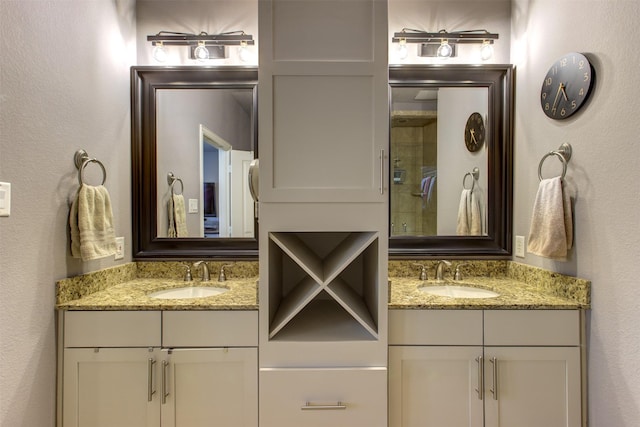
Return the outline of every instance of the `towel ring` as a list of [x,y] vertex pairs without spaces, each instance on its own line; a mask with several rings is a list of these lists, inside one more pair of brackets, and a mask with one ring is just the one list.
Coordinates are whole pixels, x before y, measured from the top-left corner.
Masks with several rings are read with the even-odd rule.
[[[479,168],[475,167],[472,172],[468,172],[464,175],[463,180],[463,184],[462,182],[463,189],[468,190],[473,190],[475,186],[475,182],[478,180],[479,176]],[[472,184],[470,189],[466,187],[465,182],[466,184],[466,178],[471,176],[472,180]]]
[[[167,180],[171,190],[172,195],[179,195],[183,194],[184,190],[184,185],[182,180],[174,175],[171,171],[167,175]],[[180,193],[175,193],[174,189],[174,185],[176,181],[180,183],[181,187],[181,189]]]
[[563,143],[557,150],[551,151],[545,154],[542,158],[539,164],[538,171],[538,176],[540,181],[544,180],[543,179],[542,174],[542,166],[544,162],[548,157],[553,155],[558,157],[562,163],[563,169],[561,177],[563,179],[566,174],[568,161],[570,160],[572,153],[572,149],[571,145],[567,143]]
[[101,167],[103,175],[102,183],[99,185],[103,185],[106,181],[107,177],[106,169],[102,162],[101,162],[95,158],[90,158],[85,150],[80,149],[75,153],[74,160],[76,167],[79,171],[78,176],[79,184],[82,185],[84,184],[83,179],[83,174],[84,170],[89,163],[97,163]]

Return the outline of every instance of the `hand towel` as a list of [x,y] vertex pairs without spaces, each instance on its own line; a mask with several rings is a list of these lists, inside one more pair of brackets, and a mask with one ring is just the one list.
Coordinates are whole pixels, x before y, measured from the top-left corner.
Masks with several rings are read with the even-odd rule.
[[109,193],[104,186],[90,186],[83,183],[72,203],[70,215],[71,247],[72,256],[86,261],[114,255],[116,251],[115,234],[113,226],[113,215]]
[[569,250],[572,246],[573,239],[572,211],[570,198],[564,186],[562,178],[558,176],[550,179],[544,179],[540,182],[534,205],[527,248],[530,253],[549,258],[560,260],[566,259]]
[[168,237],[188,237],[188,233],[186,223],[186,214],[183,194],[174,194],[169,198],[168,207],[168,216],[169,222],[168,233]]
[[457,226],[456,231],[457,235],[480,235],[482,231],[481,211],[479,201],[474,191],[470,189],[463,189],[460,200],[457,221]]

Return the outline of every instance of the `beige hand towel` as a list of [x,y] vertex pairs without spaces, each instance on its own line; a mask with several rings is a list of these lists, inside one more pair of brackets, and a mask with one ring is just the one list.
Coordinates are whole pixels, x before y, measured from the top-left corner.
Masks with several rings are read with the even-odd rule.
[[571,200],[563,184],[562,178],[558,176],[550,179],[544,179],[540,182],[534,205],[527,248],[530,253],[549,258],[560,260],[565,260],[573,242],[573,232]]
[[169,220],[168,237],[188,237],[188,233],[186,223],[186,215],[185,204],[183,195],[178,195],[174,194],[170,196],[168,204],[168,216]]
[[461,196],[458,213],[456,231],[457,235],[481,235],[482,231],[482,226],[480,204],[475,191],[468,189],[463,189]]
[[116,251],[115,234],[113,226],[113,215],[109,193],[104,186],[91,186],[83,184],[78,191],[76,197],[72,203],[70,215],[71,247],[72,256],[86,261],[114,255]]

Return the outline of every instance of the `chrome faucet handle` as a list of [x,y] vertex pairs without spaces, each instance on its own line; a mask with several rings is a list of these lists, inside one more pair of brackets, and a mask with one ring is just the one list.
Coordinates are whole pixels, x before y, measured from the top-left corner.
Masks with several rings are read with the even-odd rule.
[[444,267],[446,266],[450,266],[452,265],[450,261],[446,260],[442,260],[440,261],[439,261],[436,267],[436,280],[445,280],[443,279],[444,273]]
[[426,266],[423,264],[413,263],[413,265],[420,268],[421,269],[420,273],[419,280],[424,281],[428,279]]
[[461,271],[461,267],[462,267],[469,264],[465,262],[463,262],[456,265],[454,276],[454,280],[458,281],[463,279],[464,278]]
[[197,268],[197,267],[202,266],[202,282],[206,282],[210,281],[210,274],[208,266],[204,261],[198,261],[193,264],[193,266]]
[[233,265],[223,265],[222,267],[221,265],[220,272],[218,277],[218,281],[220,282],[222,282],[226,281],[225,267],[226,268],[230,267]]
[[189,265],[184,266],[186,267],[185,275],[183,280],[186,281],[192,281],[192,277],[191,268]]

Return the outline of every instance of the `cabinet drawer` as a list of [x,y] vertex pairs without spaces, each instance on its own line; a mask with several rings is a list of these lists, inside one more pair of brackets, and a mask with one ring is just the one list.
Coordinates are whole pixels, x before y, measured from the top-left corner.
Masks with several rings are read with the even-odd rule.
[[483,333],[482,310],[389,310],[389,345],[482,345]]
[[490,346],[518,345],[531,346],[575,346],[580,345],[580,320],[581,312],[577,310],[488,310],[484,312],[485,330],[485,345]]
[[255,348],[258,344],[258,311],[164,311],[162,319],[163,324],[162,333],[162,347],[246,347],[251,346]]
[[64,315],[64,347],[148,347],[161,346],[161,315],[159,311],[67,311]]
[[266,368],[260,370],[260,427],[299,427],[354,426],[387,427],[387,368],[324,368],[320,369]]

